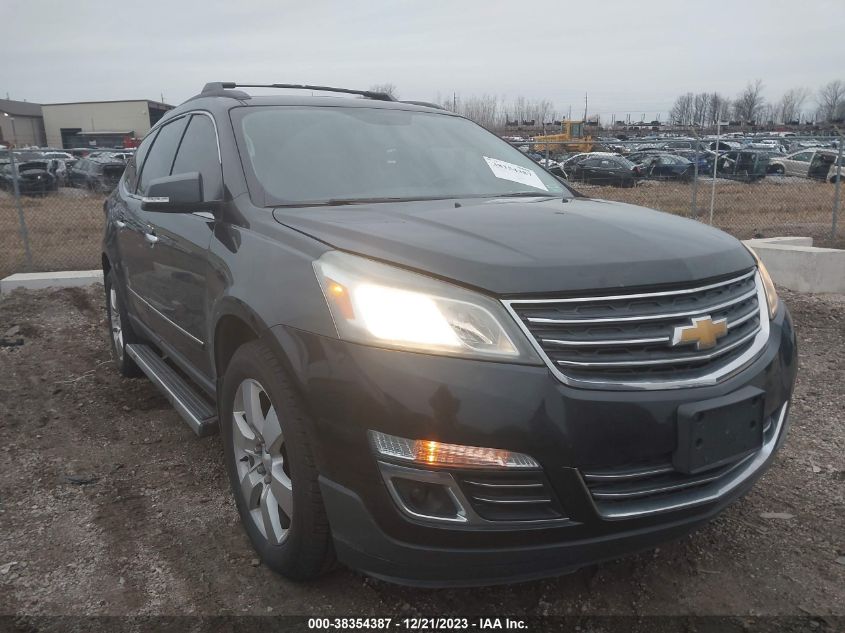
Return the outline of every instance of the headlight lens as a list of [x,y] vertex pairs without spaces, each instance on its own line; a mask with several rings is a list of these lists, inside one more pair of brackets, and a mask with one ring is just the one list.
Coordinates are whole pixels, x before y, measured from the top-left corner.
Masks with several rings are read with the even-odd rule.
[[768,306],[769,317],[773,319],[777,312],[779,300],[775,286],[768,271],[763,262],[756,252],[750,247],[746,246],[749,251],[756,261],[758,270],[763,284]]
[[498,301],[461,287],[364,258],[337,251],[329,251],[313,264],[340,337],[345,340],[379,346],[442,354],[540,364],[539,359],[515,324]]

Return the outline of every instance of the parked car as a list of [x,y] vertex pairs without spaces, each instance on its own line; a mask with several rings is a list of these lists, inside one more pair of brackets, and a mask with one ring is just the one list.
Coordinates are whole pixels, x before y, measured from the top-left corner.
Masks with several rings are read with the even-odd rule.
[[709,150],[701,149],[697,151],[693,150],[672,150],[671,153],[682,157],[690,161],[693,165],[698,164],[698,176],[708,175],[712,176],[713,166],[715,161],[716,153]]
[[769,167],[770,173],[809,178],[831,182],[835,182],[838,174],[842,173],[842,164],[836,165],[838,153],[833,150],[815,148],[798,151],[785,156],[772,159]]
[[31,196],[42,196],[57,188],[56,178],[50,170],[50,162],[45,160],[29,160],[31,161],[15,162],[13,166],[11,162],[3,164],[0,170],[0,185],[5,190],[10,191],[14,190],[15,171],[17,171],[18,190],[20,194]]
[[134,153],[133,151],[109,150],[100,150],[102,151],[91,152],[89,155],[90,158],[97,158],[101,160],[106,159],[114,161],[122,161],[124,163],[130,159]]
[[752,182],[763,179],[766,175],[769,163],[769,157],[767,152],[763,150],[733,150],[720,153],[716,161],[718,177],[747,182]]
[[601,185],[610,185],[624,187],[634,187],[641,174],[641,168],[626,158],[619,156],[594,156],[573,163],[571,171],[565,169],[570,181],[596,184]]
[[116,366],[124,376],[148,375],[199,435],[221,432],[224,463],[244,528],[264,565],[295,579],[314,578],[338,560],[385,580],[420,584],[488,584],[549,576],[682,537],[741,498],[770,465],[785,434],[797,363],[793,324],[762,262],[737,239],[700,222],[627,204],[584,197],[485,129],[449,111],[395,101],[385,94],[344,90],[363,97],[250,96],[233,83],[217,83],[165,115],[146,136],[106,205],[102,256],[109,334]]
[[85,188],[97,192],[106,193],[112,191],[118,183],[126,165],[123,161],[117,160],[107,157],[87,157],[77,161],[70,170],[69,179],[70,187]]
[[598,151],[593,151],[591,152],[575,153],[562,157],[559,163],[561,170],[565,177],[568,177],[574,170],[576,164],[586,160],[589,158],[602,157],[610,157],[615,158],[619,156],[619,154],[614,152]]
[[694,176],[694,167],[692,162],[681,156],[664,152],[640,152],[627,156],[629,160],[640,167],[639,174],[642,178],[657,180],[673,180],[690,181]]

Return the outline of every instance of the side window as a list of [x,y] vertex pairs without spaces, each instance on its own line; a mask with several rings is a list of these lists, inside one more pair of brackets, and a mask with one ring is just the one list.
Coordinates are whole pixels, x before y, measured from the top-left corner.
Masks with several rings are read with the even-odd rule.
[[207,115],[192,115],[176,156],[172,171],[173,175],[195,171],[201,173],[203,188],[203,201],[219,200],[222,196],[222,182],[221,169],[218,157],[218,150],[216,132],[212,121]]
[[87,160],[85,159],[80,159],[75,166],[76,169],[81,172],[86,172],[87,168]]
[[184,116],[168,124],[160,129],[141,169],[141,173],[138,181],[137,194],[143,196],[152,180],[170,175],[176,151],[186,125],[188,117]]
[[810,162],[812,154],[812,152],[803,152],[792,156],[792,160],[803,162]]
[[158,131],[156,131],[145,138],[136,150],[134,157],[129,160],[124,175],[124,181],[126,189],[130,193],[134,193],[137,185],[138,177],[141,167],[150,147],[153,143]]

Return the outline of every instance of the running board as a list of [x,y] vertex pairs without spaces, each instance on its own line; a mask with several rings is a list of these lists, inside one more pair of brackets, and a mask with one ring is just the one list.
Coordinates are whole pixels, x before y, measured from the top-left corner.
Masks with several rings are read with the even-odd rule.
[[217,432],[217,417],[215,408],[190,385],[188,381],[179,374],[162,359],[150,346],[143,344],[130,344],[125,346],[126,351],[144,373],[161,391],[173,405],[176,410],[198,436],[203,437]]

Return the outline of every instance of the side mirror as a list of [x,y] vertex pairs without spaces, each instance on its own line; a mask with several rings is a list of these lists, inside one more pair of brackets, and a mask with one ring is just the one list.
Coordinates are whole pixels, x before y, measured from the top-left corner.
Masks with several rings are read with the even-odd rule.
[[141,208],[146,211],[177,213],[190,213],[209,210],[216,204],[203,201],[202,180],[201,174],[197,172],[188,172],[159,178],[150,181],[146,194],[142,199]]

